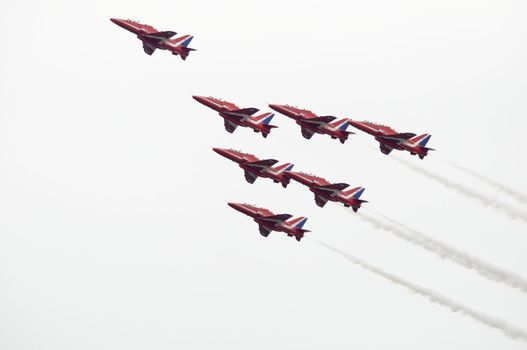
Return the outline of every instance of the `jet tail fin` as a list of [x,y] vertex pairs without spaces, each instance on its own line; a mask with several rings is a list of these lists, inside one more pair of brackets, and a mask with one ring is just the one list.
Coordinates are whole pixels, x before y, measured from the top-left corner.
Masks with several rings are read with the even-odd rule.
[[294,234],[296,240],[300,242],[306,232],[311,232],[310,230],[304,229],[303,228],[303,227],[307,220],[307,218],[303,217],[299,217],[294,219],[293,219],[286,222],[286,223],[289,227],[293,227],[295,229]]
[[416,146],[426,148],[426,144],[427,144],[431,137],[431,135],[429,134],[421,134],[423,135],[416,136],[414,137],[409,139],[408,142]]
[[274,116],[274,113],[266,112],[268,113],[264,113],[258,116],[251,117],[255,123],[260,124],[268,125],[271,127],[275,127],[269,125]]
[[284,163],[284,164],[274,167],[273,166],[273,170],[279,173],[282,173],[286,171],[290,171],[293,169],[294,165],[295,164],[289,163]]
[[336,127],[340,130],[342,131],[346,131],[347,127],[351,124],[349,124],[349,119],[345,118],[342,119],[333,121],[330,123],[329,124],[330,127]]
[[[188,35],[184,35],[178,38],[171,39],[171,42],[174,47],[177,46],[177,47],[186,48],[189,50],[193,50],[194,49],[188,48],[189,43],[192,41],[193,37],[194,36]],[[153,33],[156,34],[158,33]]]
[[299,218],[292,219],[286,222],[287,225],[295,228],[301,230],[308,219],[304,217],[297,217]]
[[364,187],[356,187],[347,191],[343,192],[343,194],[347,196],[351,196],[353,198],[362,202],[368,202],[364,200],[360,200],[361,195],[364,193],[365,189]]

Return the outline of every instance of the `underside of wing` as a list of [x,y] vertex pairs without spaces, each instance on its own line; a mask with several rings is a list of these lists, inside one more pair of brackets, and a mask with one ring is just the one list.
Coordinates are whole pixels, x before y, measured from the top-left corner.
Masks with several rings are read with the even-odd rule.
[[265,226],[260,224],[259,227],[259,231],[262,236],[267,237],[271,232],[271,230],[266,227]]
[[329,123],[337,118],[333,116],[321,116],[323,117],[318,117],[314,118],[304,119],[299,122],[304,123],[308,125],[314,125],[312,126],[319,125],[323,125]]
[[171,31],[162,31],[160,32],[156,32],[147,34],[143,34],[142,37],[150,40],[154,40],[161,41],[169,39],[178,33]]
[[307,128],[303,127],[301,127],[301,131],[302,135],[305,139],[310,139],[314,134],[315,133],[311,130]]
[[394,149],[382,143],[379,144],[381,152],[384,154],[388,155],[388,154]]
[[263,217],[265,218],[260,218],[261,221],[263,221],[275,224],[283,222],[291,218],[293,216],[289,214],[276,214],[278,215],[274,215]]
[[324,207],[326,203],[327,203],[329,199],[326,197],[321,196],[317,194],[315,194],[315,201],[318,207]]
[[392,141],[402,141],[407,140],[417,135],[413,133],[399,133],[397,134],[386,135],[382,136],[378,136],[379,139],[382,139]]
[[277,161],[279,160],[271,159],[264,159],[266,160],[261,160],[253,162],[247,164],[247,166],[261,169],[262,168],[270,167],[271,166],[279,162]]
[[145,53],[149,55],[152,55],[156,49],[156,47],[150,44],[145,41],[143,41],[143,48]]
[[349,184],[343,183],[334,183],[336,184],[332,184],[324,186],[316,186],[317,190],[326,192],[329,195],[335,193],[333,192],[337,192],[341,191],[346,188],[349,187]]
[[253,184],[255,182],[258,177],[258,176],[246,170],[244,172],[245,178],[248,183]]
[[233,110],[225,113],[227,113],[227,114],[231,113],[233,114],[248,115],[252,115],[259,111],[259,109],[255,108],[243,108],[241,109]]
[[226,119],[224,119],[224,125],[227,132],[232,133],[234,132],[238,125]]

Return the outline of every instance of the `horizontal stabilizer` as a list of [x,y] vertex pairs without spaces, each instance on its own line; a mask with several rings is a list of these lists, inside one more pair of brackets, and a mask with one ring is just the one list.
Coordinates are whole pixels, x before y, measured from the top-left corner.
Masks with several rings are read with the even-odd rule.
[[266,160],[261,160],[245,164],[250,167],[260,168],[269,167],[279,162],[277,161],[279,160],[271,159],[264,159]]
[[[189,48],[181,46],[181,47],[178,48],[179,53],[180,57],[184,60],[186,60],[187,57],[191,51],[196,51],[196,49]],[[173,52],[173,55],[178,55],[178,52]]]
[[309,125],[309,124],[313,125],[313,124],[317,125],[321,125],[329,123],[337,118],[333,116],[321,116],[323,117],[319,117],[306,119],[299,120],[300,123],[304,123]]

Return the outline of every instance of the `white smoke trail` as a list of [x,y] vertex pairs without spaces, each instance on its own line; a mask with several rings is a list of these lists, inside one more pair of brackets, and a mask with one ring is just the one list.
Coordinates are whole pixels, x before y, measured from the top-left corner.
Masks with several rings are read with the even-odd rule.
[[411,243],[421,247],[428,251],[437,254],[440,258],[445,258],[464,267],[475,271],[482,276],[490,280],[503,283],[524,293],[527,293],[527,281],[523,277],[511,272],[502,269],[459,250],[444,243],[436,240],[420,232],[381,214],[375,215],[382,217],[385,221],[361,212],[357,216],[371,224],[375,227],[389,232]]
[[413,292],[426,298],[430,301],[445,307],[454,312],[459,312],[487,326],[497,329],[510,338],[527,342],[527,332],[510,324],[506,321],[495,318],[473,309],[458,302],[452,300],[434,291],[425,288],[386,272],[332,246],[317,240],[313,240],[318,244],[344,257],[349,261],[358,266],[366,270],[384,278],[392,283],[397,284],[406,288]]
[[445,162],[454,167],[475,177],[494,188],[514,198],[523,204],[527,203],[527,195],[524,194],[518,191],[508,187],[505,185],[491,178],[487,177],[472,170],[457,164],[448,160],[442,160]]
[[498,201],[494,198],[489,197],[479,192],[469,188],[461,184],[452,181],[442,176],[427,170],[410,162],[394,157],[390,157],[393,159],[408,168],[442,184],[447,187],[459,193],[480,201],[483,204],[503,212],[513,219],[519,219],[527,223],[527,213],[520,210],[514,207]]

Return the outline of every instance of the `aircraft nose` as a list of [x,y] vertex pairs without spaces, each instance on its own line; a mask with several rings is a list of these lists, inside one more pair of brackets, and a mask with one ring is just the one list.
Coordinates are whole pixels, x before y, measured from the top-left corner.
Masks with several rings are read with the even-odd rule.
[[242,211],[243,205],[238,203],[230,202],[227,204],[232,208],[238,211]]
[[283,110],[283,106],[275,104],[269,104],[268,106],[272,109],[278,112],[281,112]]
[[226,150],[221,148],[214,147],[213,150],[215,152],[223,156],[226,154]]
[[110,18],[111,21],[116,24],[120,26],[122,26],[124,21],[120,19],[114,18]]
[[206,100],[206,98],[202,96],[193,95],[192,98],[199,102],[200,103],[204,104]]
[[356,127],[361,124],[349,118],[348,119],[348,123],[353,126]]

